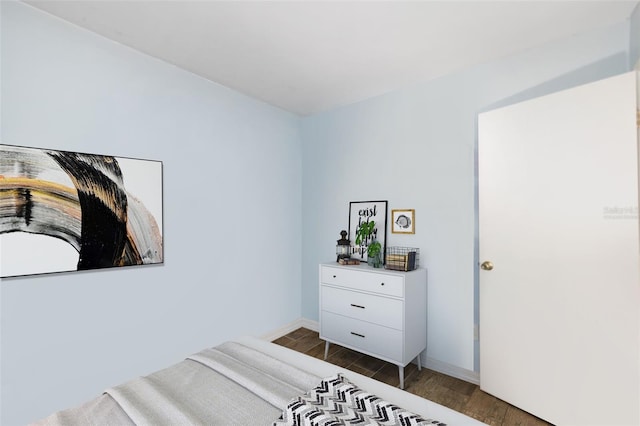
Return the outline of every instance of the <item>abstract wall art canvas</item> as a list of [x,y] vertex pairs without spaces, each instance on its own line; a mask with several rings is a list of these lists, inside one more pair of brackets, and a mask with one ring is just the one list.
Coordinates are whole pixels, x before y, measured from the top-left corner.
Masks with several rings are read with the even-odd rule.
[[4,277],[149,264],[163,263],[162,172],[162,162],[52,150],[0,145],[0,277]]

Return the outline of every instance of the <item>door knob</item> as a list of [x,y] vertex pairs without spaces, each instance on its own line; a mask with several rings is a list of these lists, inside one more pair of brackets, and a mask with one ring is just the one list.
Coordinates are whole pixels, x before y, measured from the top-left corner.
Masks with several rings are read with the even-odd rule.
[[484,261],[480,266],[482,270],[485,270],[490,271],[493,269],[494,265],[489,261]]

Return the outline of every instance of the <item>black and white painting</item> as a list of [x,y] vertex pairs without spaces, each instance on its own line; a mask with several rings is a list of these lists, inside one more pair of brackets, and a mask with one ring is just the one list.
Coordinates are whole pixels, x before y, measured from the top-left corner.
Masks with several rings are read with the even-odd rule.
[[391,221],[392,233],[407,234],[415,234],[415,209],[393,209],[391,215]]
[[[366,260],[367,256],[366,249],[370,242],[376,240],[382,245],[382,255],[386,250],[386,230],[387,208],[387,201],[360,201],[356,202],[350,202],[349,211],[349,239],[355,250],[351,257],[357,259]],[[359,245],[355,244],[357,230],[363,222],[369,222],[371,221],[375,222],[374,232],[372,237],[364,241]]]
[[0,145],[0,277],[14,276],[159,263],[163,262],[162,188],[162,162],[156,161],[4,145]]

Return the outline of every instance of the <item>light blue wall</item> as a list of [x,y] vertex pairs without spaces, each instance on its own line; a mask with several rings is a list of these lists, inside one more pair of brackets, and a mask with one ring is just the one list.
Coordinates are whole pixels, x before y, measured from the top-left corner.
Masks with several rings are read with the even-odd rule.
[[99,395],[105,388],[182,360],[187,355],[241,334],[263,335],[300,317],[301,173],[299,118],[68,24],[21,3],[1,1],[2,17],[2,143],[161,160],[164,164],[164,197],[165,265],[1,280],[1,345],[2,425],[24,424]]
[[340,229],[348,228],[348,202],[363,200],[389,200],[389,209],[412,208],[416,211],[416,235],[388,235],[388,244],[421,248],[421,266],[428,267],[428,357],[468,371],[477,370],[478,345],[474,342],[473,329],[477,319],[477,242],[476,171],[475,162],[477,113],[506,102],[510,103],[628,71],[629,23],[622,24],[557,42],[497,61],[481,65],[400,91],[303,119],[303,215],[302,314],[306,318],[318,319],[317,263],[332,260]]
[[634,10],[631,16],[630,21],[630,43],[629,47],[630,53],[630,69],[632,69],[640,59],[640,3]]

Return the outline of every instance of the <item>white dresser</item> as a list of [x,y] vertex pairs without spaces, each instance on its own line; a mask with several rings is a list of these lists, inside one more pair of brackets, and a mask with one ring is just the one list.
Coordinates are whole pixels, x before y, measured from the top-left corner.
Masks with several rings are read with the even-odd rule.
[[326,360],[330,343],[334,343],[375,357],[395,364],[399,366],[400,388],[404,389],[404,367],[415,358],[418,357],[418,368],[422,367],[419,354],[426,349],[426,329],[427,277],[425,269],[403,272],[372,268],[365,264],[344,266],[336,263],[320,264],[319,270],[320,284],[320,337],[326,341],[325,354]]

